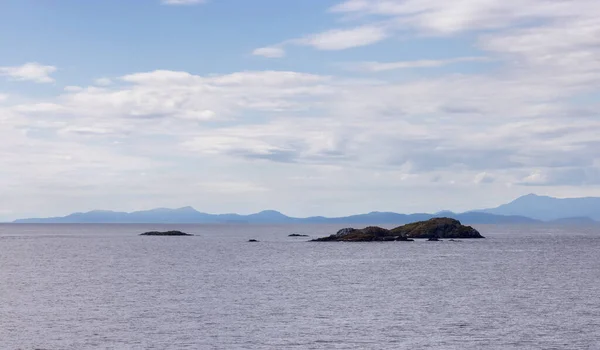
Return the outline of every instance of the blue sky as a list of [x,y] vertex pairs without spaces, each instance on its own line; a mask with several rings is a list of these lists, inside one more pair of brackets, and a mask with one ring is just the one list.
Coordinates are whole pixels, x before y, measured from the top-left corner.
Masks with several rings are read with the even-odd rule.
[[499,0],[450,2],[438,0],[314,0],[292,1],[261,0],[79,1],[4,0],[0,6],[0,220],[35,215],[61,215],[74,211],[98,209],[130,210],[191,205],[204,212],[250,212],[274,208],[291,215],[341,215],[376,210],[407,212],[468,209],[496,205],[530,192],[559,196],[600,195],[600,124],[597,113],[600,78],[600,4],[595,0]]

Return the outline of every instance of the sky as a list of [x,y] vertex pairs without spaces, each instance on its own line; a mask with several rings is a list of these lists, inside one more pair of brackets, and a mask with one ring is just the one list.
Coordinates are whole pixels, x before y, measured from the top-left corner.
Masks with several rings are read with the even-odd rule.
[[0,221],[33,216],[50,216],[97,209],[128,211],[156,208],[192,206],[207,213],[251,213],[272,208],[294,216],[324,215],[335,216],[374,211],[416,212],[459,211],[496,206],[528,193],[565,197],[600,196],[600,2],[596,0],[140,0],[4,0],[0,2]]

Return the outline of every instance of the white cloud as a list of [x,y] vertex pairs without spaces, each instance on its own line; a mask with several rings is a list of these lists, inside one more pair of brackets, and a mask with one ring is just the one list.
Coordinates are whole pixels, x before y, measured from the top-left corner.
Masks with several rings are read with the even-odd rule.
[[494,0],[479,1],[461,0],[452,2],[433,0],[407,0],[403,1],[391,0],[348,0],[333,7],[331,11],[335,13],[375,16],[388,19],[393,19],[399,27],[412,27],[431,34],[451,34],[470,30],[507,28],[517,24],[530,24],[531,20],[562,19],[582,15],[591,16],[598,11],[598,3],[594,0],[579,0],[575,2],[567,0]]
[[600,185],[600,167],[564,167],[562,168],[550,168],[543,170],[536,170],[521,180],[520,184],[528,186],[575,186],[586,187]]
[[111,79],[109,78],[103,77],[105,78],[99,78],[94,80],[95,85],[100,86],[108,86],[112,84],[113,83]]
[[335,29],[295,39],[288,40],[273,46],[258,48],[253,51],[253,54],[272,58],[283,57],[285,53],[284,47],[288,45],[310,46],[319,50],[332,51],[344,50],[373,44],[386,39],[389,35],[388,29],[384,26],[372,25],[366,25],[347,29]]
[[0,67],[0,76],[6,76],[12,79],[22,81],[32,81],[38,83],[49,83],[54,82],[54,79],[49,75],[55,72],[57,68],[53,66],[42,65],[38,63],[32,62],[20,66]]
[[83,88],[79,86],[65,86],[64,89],[64,91],[69,92],[77,92],[83,90]]
[[271,58],[280,58],[285,56],[285,50],[281,48],[277,47],[264,47],[262,48],[258,48],[253,51],[253,55],[266,57]]
[[474,183],[479,184],[486,184],[493,183],[495,179],[494,178],[494,177],[486,172],[482,172],[482,173],[477,174],[474,179]]
[[539,170],[534,170],[534,171],[522,179],[523,183],[530,184],[542,184],[546,182],[548,177]]
[[489,60],[485,57],[459,57],[459,58],[440,60],[423,60],[411,61],[389,62],[365,62],[346,64],[348,68],[355,70],[371,72],[377,72],[401,69],[424,68],[429,68],[440,67],[452,64],[464,62],[480,62]]
[[39,103],[32,103],[13,106],[13,110],[17,112],[28,113],[54,113],[59,112],[64,110],[63,106],[59,104],[53,103],[46,103],[43,102]]
[[195,187],[200,189],[205,192],[209,193],[228,194],[238,195],[242,193],[263,192],[268,191],[268,188],[253,183],[240,181],[210,181],[208,182],[202,182],[195,185]]
[[72,134],[82,136],[93,136],[116,135],[120,133],[107,126],[105,127],[95,126],[91,127],[81,126],[68,126],[58,131],[59,134]]
[[[245,71],[213,75],[196,75],[188,72],[164,70],[137,72],[113,79],[118,84],[80,88],[69,86],[59,98],[12,98],[0,105],[0,156],[9,171],[0,173],[0,188],[8,189],[6,198],[38,208],[48,207],[40,198],[46,196],[66,209],[74,204],[68,193],[85,193],[91,206],[115,209],[115,202],[128,208],[194,205],[216,212],[269,207],[319,215],[377,210],[427,211],[493,206],[531,189],[527,186],[544,186],[557,195],[600,195],[600,124],[597,99],[600,76],[600,30],[596,17],[600,10],[598,1],[525,0],[521,1],[347,1],[333,9],[350,29],[335,29],[274,45],[284,51],[287,45],[306,45],[322,50],[338,50],[366,45],[394,36],[454,36],[464,32],[493,64],[493,69],[447,74],[451,67],[433,72],[381,74],[375,79],[338,77],[285,71]],[[386,62],[372,51],[373,62],[354,63],[352,67],[370,72],[433,67],[484,60],[480,57]],[[418,202],[398,203],[399,195],[419,198]],[[265,55],[278,56],[279,51],[256,51]],[[18,214],[25,204],[12,208]]]
[[188,5],[201,4],[206,3],[206,0],[162,0],[162,3],[168,5]]
[[[486,169],[522,169],[536,166],[549,167],[585,160],[584,154],[593,149],[600,123],[589,119],[563,119],[564,110],[556,101],[559,96],[568,97],[574,93],[564,82],[548,83],[542,77],[506,72],[497,75],[461,76],[422,79],[400,83],[380,81],[349,81],[344,79],[293,72],[263,71],[210,76],[197,76],[186,72],[155,71],[127,75],[121,78],[125,84],[109,88],[91,87],[65,94],[56,101],[16,105],[11,110],[27,116],[44,112],[46,121],[57,120],[63,123],[44,126],[61,130],[60,135],[111,137],[122,134],[138,137],[163,134],[176,138],[169,146],[189,155],[226,156],[232,159],[301,164],[361,164],[366,167],[403,168],[409,173],[435,172],[444,169],[464,169],[472,179]],[[227,124],[216,129],[202,127],[197,121],[219,121]],[[546,122],[549,117],[554,118],[552,125]]]
[[161,71],[125,75],[119,79],[127,84],[116,88],[102,87],[91,87],[63,95],[61,102],[70,115],[86,116],[102,118],[109,116],[124,118],[151,119],[156,121],[172,117],[194,121],[219,119],[224,120],[237,117],[239,112],[272,113],[306,110],[311,107],[304,102],[306,98],[328,94],[328,77],[292,72],[273,71],[253,72],[242,72],[225,75],[204,77],[190,74],[186,72]]
[[[572,25],[585,18],[592,25],[597,24],[596,18],[600,10],[600,3],[595,0],[493,0],[479,1],[461,0],[452,2],[435,0],[348,0],[333,6],[330,11],[347,17],[346,22],[360,21],[361,25],[351,29],[333,29],[299,39],[290,39],[278,45],[289,45],[296,44],[312,46],[321,50],[340,50],[373,44],[394,35],[406,35],[407,31],[416,30],[424,35],[444,36],[455,35],[465,32],[473,32],[487,30],[507,30],[517,25],[539,38],[545,37],[537,29],[540,25],[549,24],[549,28],[556,28],[573,37],[576,43],[582,40],[594,41],[597,36],[595,32],[581,32]],[[567,41],[546,42],[554,46],[569,45]],[[518,38],[507,38],[507,43],[511,43]]]
[[293,42],[298,44],[312,46],[320,50],[340,50],[369,45],[384,40],[388,35],[385,28],[377,26],[363,26],[349,29],[336,29],[308,36],[304,38],[295,40]]

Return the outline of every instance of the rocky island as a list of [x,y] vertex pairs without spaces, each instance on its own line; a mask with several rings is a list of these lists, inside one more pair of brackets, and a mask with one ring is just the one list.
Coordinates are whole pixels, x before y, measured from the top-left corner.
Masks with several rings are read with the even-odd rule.
[[429,239],[433,241],[444,238],[453,239],[484,238],[478,231],[470,226],[463,225],[457,220],[449,218],[433,218],[429,220],[417,222],[400,226],[390,230],[384,228],[373,226],[367,227],[363,229],[345,228],[330,236],[312,240],[319,242],[337,241],[356,242],[385,241],[412,241],[415,239]]
[[146,232],[139,235],[144,236],[193,236],[192,234],[188,234],[180,231],[167,231],[163,232],[155,231],[149,231],[151,232]]

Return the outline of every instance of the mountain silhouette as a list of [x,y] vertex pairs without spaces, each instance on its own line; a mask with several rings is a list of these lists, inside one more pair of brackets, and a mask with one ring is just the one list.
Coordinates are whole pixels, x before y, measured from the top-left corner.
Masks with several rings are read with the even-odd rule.
[[[178,209],[168,209],[162,208],[128,213],[124,212],[104,211],[97,210],[84,213],[75,213],[62,217],[20,219],[13,222],[18,223],[158,223],[168,224],[173,223],[198,223],[255,223],[274,224],[295,223],[368,224],[401,224],[426,220],[440,215],[423,213],[417,214],[403,214],[388,212],[374,212],[350,216],[329,218],[320,216],[304,218],[296,218],[287,216],[277,211],[270,210],[248,215],[233,214],[211,214],[203,213],[187,207]],[[457,219],[462,222],[475,224],[498,223],[534,223],[538,221],[529,218],[516,216],[506,216],[476,212],[470,213],[456,214],[448,212],[445,216]]]
[[571,224],[575,223],[588,224],[600,219],[600,198],[591,197],[562,199],[531,194],[495,208],[458,213],[443,211],[433,214],[425,213],[405,214],[390,212],[373,212],[341,217],[332,217],[316,216],[304,218],[291,217],[274,210],[267,210],[248,215],[232,213],[226,214],[211,214],[200,212],[190,206],[176,209],[160,208],[142,211],[136,211],[131,213],[99,210],[82,213],[75,213],[62,217],[21,219],[13,222],[18,223],[172,223],[188,223],[192,224],[211,223],[251,223],[274,224],[294,223],[369,224],[403,224],[418,221],[423,221],[436,217],[446,217],[456,219],[466,224],[528,224],[545,222]]
[[479,211],[481,212],[498,215],[513,215],[529,217],[538,220],[549,221],[570,218],[589,218],[595,220],[600,220],[600,198],[596,197],[572,198],[557,198],[546,196],[539,196],[534,194],[530,194],[518,198],[511,202],[498,207]]

